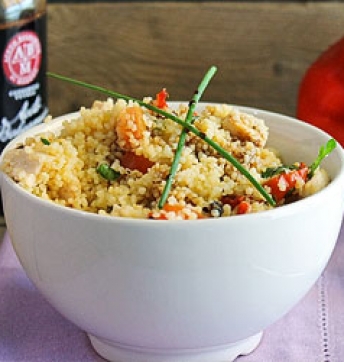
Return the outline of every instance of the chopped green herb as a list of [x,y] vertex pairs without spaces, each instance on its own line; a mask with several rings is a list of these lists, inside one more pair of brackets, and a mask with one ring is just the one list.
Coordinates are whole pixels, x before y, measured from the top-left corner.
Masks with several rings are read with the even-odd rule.
[[326,144],[321,146],[319,150],[318,156],[314,162],[313,162],[309,168],[310,170],[308,176],[309,174],[309,178],[313,177],[314,173],[319,166],[322,161],[334,150],[337,144],[335,140],[334,139],[330,139]]
[[45,138],[41,138],[41,142],[45,145],[50,145],[50,141],[49,140]]
[[276,175],[278,175],[282,173],[288,172],[288,171],[297,169],[298,167],[294,165],[286,166],[288,165],[283,165],[276,167],[272,168],[268,168],[263,172],[261,174],[262,177],[265,178],[270,178]]
[[108,165],[106,164],[100,164],[97,168],[96,170],[98,174],[99,174],[105,179],[111,181],[113,181],[119,178],[121,174],[120,173],[116,171]]

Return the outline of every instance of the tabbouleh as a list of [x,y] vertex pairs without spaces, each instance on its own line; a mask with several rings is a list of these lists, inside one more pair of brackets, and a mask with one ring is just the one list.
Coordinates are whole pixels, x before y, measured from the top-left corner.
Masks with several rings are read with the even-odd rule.
[[[104,102],[96,100],[90,109],[82,108],[77,119],[64,121],[60,134],[45,133],[25,140],[25,144],[7,152],[4,157],[2,169],[22,187],[37,196],[64,206],[104,215],[136,218],[163,219],[192,219],[229,216],[267,210],[272,207],[242,174],[200,138],[189,131],[176,175],[165,206],[159,210],[158,203],[168,176],[182,128],[171,120],[144,108],[132,101],[108,99]],[[266,147],[269,131],[264,121],[228,105],[209,105],[202,111],[195,114],[194,126],[229,152],[271,193],[273,187],[261,175],[268,169],[275,169],[282,166],[282,161],[276,153]],[[297,176],[291,190],[286,190],[285,178],[277,183],[282,197],[277,198],[278,206],[315,192],[329,182],[326,172],[318,170],[315,177],[317,183],[307,187],[307,178]],[[164,109],[184,120],[188,109],[184,103],[172,111],[166,103]],[[155,100],[147,97],[144,101],[154,104]],[[110,172],[112,177],[104,176],[104,170]],[[296,164],[295,169],[302,169],[301,164]]]

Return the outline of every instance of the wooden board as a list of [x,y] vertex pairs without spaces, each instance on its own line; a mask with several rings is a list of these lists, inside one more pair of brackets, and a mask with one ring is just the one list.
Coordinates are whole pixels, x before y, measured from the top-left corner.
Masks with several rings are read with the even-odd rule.
[[[128,2],[68,4],[50,4],[48,23],[48,67],[50,71],[73,77],[140,98],[147,95],[155,95],[162,87],[166,87],[172,100],[189,99],[209,65],[216,65],[219,70],[202,99],[209,101],[224,102],[257,107],[287,114],[294,115],[299,82],[307,67],[324,49],[344,35],[344,3],[314,3],[218,2],[148,2]],[[53,116],[78,109],[82,105],[90,105],[95,98],[104,98],[99,94],[54,80],[49,78],[50,109]]]

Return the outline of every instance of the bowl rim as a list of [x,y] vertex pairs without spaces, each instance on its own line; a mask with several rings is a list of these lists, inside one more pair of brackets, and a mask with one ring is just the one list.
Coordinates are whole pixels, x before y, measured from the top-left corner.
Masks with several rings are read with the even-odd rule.
[[[236,222],[246,222],[252,219],[273,219],[296,213],[296,211],[309,207],[308,204],[320,203],[323,194],[329,192],[340,183],[344,186],[344,149],[337,140],[337,146],[334,151],[341,161],[341,166],[338,173],[325,188],[310,196],[292,203],[271,209],[242,215],[235,215],[227,217],[196,219],[198,220],[157,220],[128,217],[123,217],[107,215],[103,215],[87,211],[76,209],[58,204],[50,200],[47,200],[34,195],[22,187],[0,169],[0,187],[5,181],[14,189],[26,198],[42,207],[55,209],[57,212],[66,213],[76,217],[85,217],[90,220],[115,223],[147,225],[162,225],[163,228],[167,225],[189,225],[193,224],[197,226],[201,224],[227,222],[231,223]],[[5,153],[26,138],[51,128],[55,131],[66,120],[71,120],[79,115],[81,111],[77,111],[55,117],[48,122],[34,126],[13,139],[6,146],[0,156],[0,164],[1,164]],[[281,118],[309,129],[327,139],[334,138],[326,132],[315,126],[293,117],[275,112],[253,107],[230,104],[225,104],[253,115],[259,118],[265,115]],[[206,102],[199,102],[199,106],[216,105],[221,105],[226,103]],[[181,104],[187,104],[187,101],[174,101],[168,103],[174,106]],[[6,208],[4,208],[5,216],[6,218]]]

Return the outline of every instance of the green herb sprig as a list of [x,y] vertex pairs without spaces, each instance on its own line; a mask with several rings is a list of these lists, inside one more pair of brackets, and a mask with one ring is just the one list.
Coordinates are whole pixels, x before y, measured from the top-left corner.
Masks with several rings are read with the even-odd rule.
[[122,175],[117,171],[116,171],[108,165],[106,164],[100,164],[96,169],[97,173],[101,175],[103,178],[109,181],[113,181],[119,178]]
[[[165,185],[160,199],[158,205],[159,208],[162,208],[166,202],[169,193],[172,185],[173,180],[177,171],[178,166],[182,153],[188,131],[187,129],[183,128],[182,132],[181,132],[177,147],[171,167],[170,172]],[[212,66],[208,71],[201,82],[194,94],[191,101],[189,103],[188,111],[185,120],[186,124],[192,124],[194,121],[194,112],[197,105],[207,86],[212,78],[215,74],[217,70],[216,66]]]
[[228,161],[250,182],[271,206],[275,206],[276,202],[272,197],[265,189],[243,165],[234,157],[218,144],[209,138],[190,123],[188,123],[173,115],[151,104],[135,98],[116,92],[88,83],[71,78],[59,75],[51,72],[47,72],[47,75],[53,78],[96,91],[111,97],[122,99],[126,101],[133,101],[145,108],[161,115],[175,122],[205,141],[210,146],[215,149],[218,153]]
[[314,162],[313,162],[309,168],[309,172],[308,176],[309,178],[313,177],[314,174],[316,170],[319,166],[322,161],[334,150],[337,144],[335,140],[331,138],[326,144],[320,147],[318,155]]

